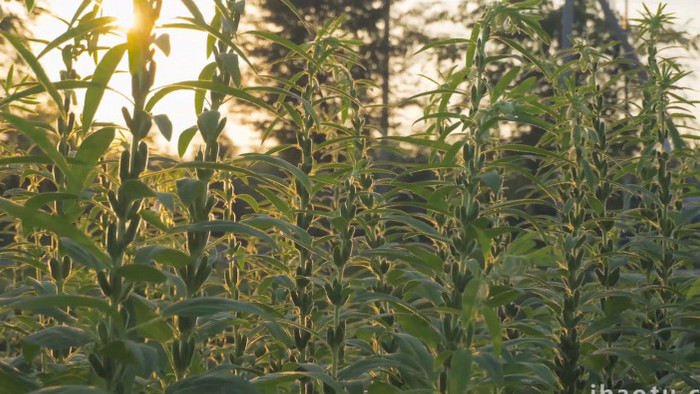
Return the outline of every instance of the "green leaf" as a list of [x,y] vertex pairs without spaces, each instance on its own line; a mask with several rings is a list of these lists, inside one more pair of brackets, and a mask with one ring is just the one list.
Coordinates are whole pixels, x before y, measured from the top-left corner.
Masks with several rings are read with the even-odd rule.
[[28,199],[25,203],[25,208],[29,210],[37,210],[42,209],[46,205],[56,201],[77,200],[78,196],[74,194],[70,193],[52,192],[43,192],[35,195]]
[[427,50],[438,47],[447,46],[458,44],[468,44],[472,43],[472,39],[462,38],[450,38],[446,39],[434,41],[425,45],[420,49],[413,54],[415,55]]
[[[202,70],[199,75],[198,80],[203,81],[211,81],[214,74],[217,69],[217,62],[211,62],[205,66]],[[206,93],[200,90],[195,90],[195,97],[194,101],[195,107],[195,114],[200,114],[203,110]]]
[[479,354],[474,357],[475,361],[481,366],[488,377],[498,386],[502,386],[504,383],[504,372],[502,363],[491,353],[485,352]]
[[465,65],[466,70],[470,70],[475,59],[475,55],[477,47],[477,39],[481,31],[481,22],[476,23],[472,29],[468,47],[466,54],[466,67]]
[[155,261],[159,263],[177,268],[181,268],[190,263],[191,259],[188,255],[178,250],[164,246],[158,245],[143,247],[137,251],[134,258],[134,263],[139,264],[148,265],[151,261]]
[[155,192],[155,196],[156,196],[158,200],[164,207],[172,212],[174,212],[175,208],[174,203],[175,197],[174,199],[174,194],[167,192]]
[[206,22],[201,12],[193,0],[181,0],[181,1],[186,7],[189,11],[192,16],[198,21],[202,23],[206,23]]
[[72,308],[85,307],[99,311],[110,316],[118,321],[122,321],[119,312],[105,301],[101,299],[93,297],[78,295],[63,295],[44,295],[34,296],[30,298],[20,298],[13,300],[8,306],[13,309],[26,310],[38,310],[50,307],[66,308],[68,307]]
[[541,59],[516,41],[512,39],[501,36],[494,36],[494,38],[503,42],[512,48],[519,52],[524,56],[531,62],[536,65],[539,69],[545,76],[549,76],[549,70],[541,60]]
[[351,380],[359,377],[368,372],[380,370],[381,369],[400,368],[405,366],[397,360],[385,357],[372,357],[370,358],[363,358],[356,361],[339,371],[338,375],[338,379],[345,380]]
[[239,376],[229,372],[221,371],[214,371],[189,377],[172,384],[165,389],[165,394],[197,394],[206,393],[229,394],[258,394],[261,392],[253,385]]
[[440,241],[449,242],[448,238],[441,234],[432,226],[421,220],[411,216],[405,215],[406,216],[400,215],[386,214],[388,215],[382,215],[381,220],[393,220],[399,223],[407,225],[414,228],[422,235],[427,236]]
[[493,194],[498,194],[501,188],[502,178],[500,174],[496,171],[492,171],[480,174],[479,179],[495,193]]
[[203,112],[198,115],[197,122],[197,126],[204,140],[210,142],[216,141],[218,137],[219,127],[221,120],[221,116],[219,112],[215,110],[209,110]]
[[489,297],[484,304],[492,308],[496,308],[513,302],[523,295],[523,290],[518,288],[502,285],[492,285],[489,289]]
[[1,116],[36,144],[68,178],[71,182],[72,176],[68,164],[65,158],[56,148],[54,142],[49,139],[48,131],[36,128],[31,122],[11,114],[7,113],[0,113]]
[[54,386],[42,388],[41,390],[33,391],[29,394],[110,394],[109,392],[97,387],[89,386],[68,385],[66,386]]
[[53,326],[42,330],[23,338],[23,354],[26,361],[31,362],[36,354],[36,352],[28,352],[29,348],[34,348],[34,346],[24,346],[28,344],[33,345],[38,349],[42,348],[55,349],[66,349],[72,347],[80,347],[92,341],[92,336],[87,332],[78,328],[65,326]]
[[143,209],[138,213],[144,221],[152,225],[160,230],[164,232],[170,232],[169,227],[164,223],[162,221],[157,213],[149,209]]
[[[146,104],[146,111],[151,111],[156,104],[164,97],[172,92],[180,90],[211,91],[234,97],[250,103],[268,111],[277,116],[277,111],[263,100],[255,97],[248,92],[255,89],[251,88],[241,89],[210,81],[182,81],[161,88],[153,94]],[[266,88],[265,91],[284,92],[271,88]],[[291,96],[296,96],[289,92],[285,93]],[[255,90],[261,90],[264,88],[258,88]],[[307,103],[301,102],[306,105]]]
[[683,149],[686,145],[679,132],[671,117],[668,117],[667,122],[668,129],[672,140],[674,149],[679,150]]
[[157,196],[154,192],[150,187],[140,180],[134,179],[129,179],[123,183],[120,187],[128,200],[135,200],[147,198]]
[[26,393],[37,389],[41,386],[39,381],[34,379],[12,366],[0,360],[0,386],[5,393]]
[[128,305],[135,313],[136,325],[127,331],[136,330],[139,336],[154,339],[163,343],[171,340],[174,334],[173,330],[169,324],[160,316],[155,311],[156,307],[153,303],[146,299],[131,292],[127,301]]
[[95,83],[88,88],[85,94],[84,105],[82,114],[83,132],[87,133],[92,124],[93,120],[101,101],[108,84],[117,67],[121,61],[128,45],[120,44],[113,47],[107,51],[96,67],[91,80]]
[[464,325],[468,324],[474,320],[474,313],[479,300],[477,299],[479,290],[481,285],[481,278],[475,275],[467,284],[462,297],[463,301],[461,316],[462,316],[462,324]]
[[297,19],[306,29],[309,34],[314,33],[313,26],[309,26],[309,25],[301,15],[298,10],[290,1],[291,0],[279,0],[291,11],[295,15]]
[[520,67],[516,67],[518,66],[512,68],[501,78],[493,89],[490,96],[491,102],[492,104],[496,102],[501,96],[507,87],[511,82],[520,72]]
[[[57,105],[59,114],[59,116],[66,117],[65,110],[63,106],[63,100],[55,86],[51,81],[41,65],[37,59],[32,53],[22,42],[18,37],[16,37],[4,29],[0,29],[0,35],[8,41],[19,53],[32,70],[40,84],[43,85],[46,90]],[[33,6],[34,0],[25,0],[28,7]]]
[[170,37],[168,33],[160,35],[153,42],[165,55],[166,57],[170,55],[171,50]]
[[45,230],[53,232],[58,235],[66,238],[80,245],[84,248],[89,251],[99,260],[101,264],[109,264],[110,258],[100,249],[83,233],[74,226],[66,221],[61,217],[50,215],[44,212],[26,208],[11,201],[0,197],[0,210],[21,220],[26,226],[33,227],[38,227]]
[[161,314],[165,317],[173,316],[196,317],[210,316],[218,313],[227,312],[247,313],[265,317],[269,317],[268,313],[264,311],[259,307],[249,302],[235,300],[226,298],[216,297],[196,297],[198,298],[189,299],[177,302],[163,309]]
[[537,77],[532,76],[526,79],[511,89],[508,96],[512,98],[517,98],[522,96],[526,93],[530,92],[537,81]]
[[470,350],[466,349],[459,349],[454,351],[452,355],[450,372],[449,377],[449,388],[448,392],[451,394],[463,394],[468,392],[469,381],[471,377],[472,361],[472,354]]
[[33,8],[35,3],[35,0],[25,0],[25,5],[28,11],[32,11]]
[[40,58],[50,51],[66,41],[76,38],[84,38],[89,33],[94,31],[105,32],[114,26],[108,26],[112,23],[116,22],[118,18],[112,17],[100,17],[84,21],[60,35],[53,40],[41,51],[36,59]]
[[616,315],[621,313],[629,309],[632,304],[632,298],[622,295],[618,295],[616,296],[606,297],[605,302],[604,311],[606,315]]
[[278,157],[261,154],[243,154],[244,159],[254,161],[260,161],[265,162],[279,168],[284,169],[292,173],[301,183],[310,194],[311,192],[311,183],[309,177],[297,167],[286,161]]
[[115,129],[110,127],[108,128],[103,128],[89,135],[80,145],[76,154],[75,159],[81,163],[72,166],[73,172],[77,180],[83,188],[89,186],[95,178],[89,175],[95,171],[98,163],[108,150],[115,136]]
[[167,278],[162,271],[149,265],[141,264],[132,264],[128,265],[122,266],[113,271],[118,275],[133,282],[137,283],[141,282],[156,283],[156,284],[165,282]]
[[97,271],[103,270],[108,266],[101,261],[89,250],[77,242],[69,238],[60,238],[60,248],[76,262],[82,265]]
[[192,139],[198,130],[197,126],[192,126],[181,133],[178,140],[178,154],[181,159],[186,152]]
[[697,278],[693,283],[688,290],[686,294],[686,298],[689,299],[697,295],[700,295],[700,278]]
[[312,239],[308,233],[308,232],[299,227],[284,220],[268,216],[259,215],[257,216],[248,217],[238,223],[251,226],[264,231],[272,227],[274,227],[284,233],[289,237],[311,248]]
[[489,333],[491,337],[491,342],[494,348],[493,353],[497,356],[501,354],[503,343],[501,332],[501,328],[500,321],[499,317],[495,309],[485,306],[480,310],[483,316],[487,326]]
[[275,243],[273,239],[265,233],[251,226],[241,223],[230,221],[217,220],[215,221],[200,222],[176,227],[171,230],[173,232],[201,232],[205,231],[216,232],[223,232],[241,235],[246,235],[258,238],[268,243],[271,247],[275,247]]
[[196,394],[207,393],[230,394],[257,394],[261,392],[250,383],[239,376],[237,376],[232,373],[224,371],[212,371],[204,374],[192,376],[172,384],[165,390],[165,394]]
[[274,393],[278,392],[278,386],[293,382],[302,379],[314,379],[327,385],[337,393],[344,393],[344,388],[324,371],[314,364],[304,364],[304,370],[290,371],[271,373],[259,376],[252,380],[256,387],[266,393]]
[[101,349],[101,352],[126,364],[135,366],[137,370],[137,376],[146,377],[155,371],[159,369],[158,354],[155,348],[147,344],[139,343],[129,340],[118,340],[110,343]]
[[306,60],[311,64],[317,67],[317,69],[322,69],[322,66],[316,62],[310,54],[305,50],[296,44],[289,40],[271,32],[255,30],[250,31],[244,33],[249,34],[264,38],[274,42],[286,48],[300,56]]
[[239,59],[238,55],[231,53],[222,53],[217,56],[217,61],[222,69],[230,75],[236,87],[240,87],[241,81],[241,75],[239,65]]
[[159,114],[152,117],[152,119],[156,124],[159,130],[163,136],[166,140],[170,141],[172,135],[172,131],[173,127],[171,122],[167,115],[163,114]]
[[404,313],[396,315],[398,321],[405,332],[433,346],[437,346],[441,342],[441,338],[437,331],[434,328],[430,321],[420,315],[410,314],[402,314]]
[[394,333],[394,337],[399,347],[401,354],[409,357],[409,359],[415,362],[423,371],[426,377],[432,377],[435,373],[433,365],[434,363],[434,358],[423,343],[413,336],[405,333]]
[[[46,91],[46,88],[40,84],[34,84],[34,85],[23,90],[18,91],[8,95],[0,100],[0,108],[12,102],[21,100]],[[96,84],[91,81],[87,81],[67,80],[65,81],[58,81],[53,84],[59,90],[71,90],[87,88]]]
[[205,183],[198,179],[192,179],[187,178],[183,179],[177,179],[176,184],[177,192],[178,196],[184,205],[188,207],[194,203],[197,198],[201,198],[206,196],[206,191],[207,187]]

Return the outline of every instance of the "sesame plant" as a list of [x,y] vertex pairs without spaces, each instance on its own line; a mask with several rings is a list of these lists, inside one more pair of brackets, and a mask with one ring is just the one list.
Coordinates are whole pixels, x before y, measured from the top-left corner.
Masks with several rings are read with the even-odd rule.
[[[634,32],[640,36],[647,60],[618,75],[609,72],[620,63],[609,46],[598,48],[579,38],[568,51],[552,56],[527,42],[552,43],[538,22],[537,1],[493,2],[467,36],[429,43],[421,53],[457,43],[467,44],[460,61],[442,72],[433,89],[405,98],[423,109],[412,130],[383,138],[367,120],[369,81],[353,79],[352,68],[362,66],[357,41],[345,39],[340,18],[313,27],[286,1],[313,38],[306,43],[293,43],[267,30],[241,30],[246,1],[213,1],[214,17],[208,21],[194,0],[181,0],[190,13],[169,24],[159,24],[163,0],[133,0],[138,22],[117,46],[101,46],[101,36],[116,31],[115,19],[102,15],[100,2],[84,0],[56,39],[31,46],[8,33],[0,34],[18,52],[34,80],[13,81],[12,70],[2,82],[5,94],[0,101],[2,133],[20,133],[34,144],[28,152],[6,143],[0,145],[0,174],[3,184],[0,209],[4,241],[0,254],[0,391],[10,393],[433,393],[579,393],[604,385],[609,389],[698,388],[698,296],[697,154],[691,133],[681,134],[691,118],[676,83],[687,74],[674,59],[664,58],[658,44],[670,19],[662,7],[645,11]],[[274,115],[261,139],[267,139],[279,124],[294,130],[296,141],[263,152],[233,155],[223,147],[222,137],[235,102],[251,104]],[[195,30],[208,34],[203,52],[209,63],[191,79],[155,87],[155,51],[170,52],[169,30]],[[96,116],[113,74],[125,71],[131,77],[130,106],[122,108],[123,122],[108,125]],[[195,126],[175,131],[167,113],[153,113],[158,102],[179,89],[192,91]],[[267,67],[245,52],[250,42],[285,47],[289,55],[276,61],[306,65],[289,79],[265,73]],[[44,96],[52,102],[58,115],[52,124],[29,120]],[[42,56],[60,50],[64,65],[57,80],[43,69]],[[169,140],[177,134],[178,157],[167,157],[152,144],[155,133]],[[544,131],[535,146],[513,142],[511,134],[524,127]],[[83,56],[95,60],[93,75],[79,76],[73,66]],[[505,64],[511,65],[502,76],[491,75]]]

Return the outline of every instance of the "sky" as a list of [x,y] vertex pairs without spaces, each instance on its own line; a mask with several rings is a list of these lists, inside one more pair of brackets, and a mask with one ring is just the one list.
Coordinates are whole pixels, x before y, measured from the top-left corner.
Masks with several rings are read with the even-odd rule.
[[[176,81],[196,79],[204,65],[212,60],[205,58],[204,34],[196,32],[170,29],[170,34],[172,51],[169,58],[157,51],[156,59],[158,69],[155,86],[162,86]],[[196,123],[193,102],[193,93],[185,91],[178,91],[169,95],[154,108],[154,114],[164,113],[169,116],[174,126],[173,137],[169,143],[162,138],[158,140],[161,149],[171,153],[176,152],[177,138],[180,132]],[[700,34],[700,20],[692,20],[692,16],[700,14],[700,0],[668,0],[667,11],[675,13],[677,17],[676,26],[694,34]],[[114,93],[107,92],[100,107],[96,120],[122,124],[121,107],[130,105],[124,98]],[[128,0],[103,0],[105,14],[119,18],[120,24],[127,28],[132,22],[132,2]],[[259,136],[247,128],[229,123],[227,133],[235,144],[248,151],[259,146]],[[50,39],[65,31],[65,24],[54,17],[43,15],[37,23],[36,38]],[[47,0],[49,7],[55,15],[69,21],[81,0]],[[160,23],[173,22],[177,16],[189,15],[187,11],[179,0],[164,0]],[[59,51],[54,51],[43,58],[42,63],[52,79],[58,80],[59,71],[63,67]],[[639,17],[638,10],[642,10],[642,0],[609,0],[611,5],[622,13],[627,1],[630,20]],[[122,73],[114,76],[110,85],[115,89],[126,93],[130,92],[130,80],[128,74]],[[85,57],[75,66],[81,76],[89,75],[94,68],[93,62]],[[212,17],[212,0],[194,0],[206,17]],[[700,76],[700,59],[687,59],[687,62],[696,74]],[[123,42],[124,37],[104,37],[103,45],[111,45]],[[690,87],[696,85],[700,78],[692,76],[685,80],[684,85]],[[696,91],[688,93],[689,98],[700,100],[700,92]],[[461,0],[435,0],[436,3],[454,3]],[[647,6],[656,8],[658,1],[646,1]],[[696,107],[694,113],[700,118],[700,107]],[[122,64],[119,69],[126,70],[126,64]],[[41,47],[34,47],[36,53]],[[78,93],[79,99],[85,93]]]

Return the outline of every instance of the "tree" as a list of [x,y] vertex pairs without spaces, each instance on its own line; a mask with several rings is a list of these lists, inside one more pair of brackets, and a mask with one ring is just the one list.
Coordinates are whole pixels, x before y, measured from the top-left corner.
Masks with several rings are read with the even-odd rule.
[[[342,21],[340,29],[346,37],[362,44],[359,49],[359,64],[351,69],[354,79],[369,81],[379,92],[368,89],[362,93],[362,98],[367,98],[376,104],[376,108],[368,114],[372,120],[367,123],[378,125],[379,135],[387,135],[390,125],[390,80],[392,73],[390,62],[393,56],[400,54],[400,49],[392,40],[391,24],[397,19],[391,17],[391,0],[372,1],[352,0],[337,0],[320,2],[312,0],[293,0],[286,4],[278,0],[261,0],[256,8],[258,17],[257,25],[267,27],[281,37],[298,45],[314,39],[315,32],[308,26],[320,26],[338,19]],[[274,61],[287,54],[288,49],[280,45],[257,45],[250,52],[253,57],[267,63],[266,73],[286,79],[291,78],[304,68],[300,63]],[[275,131],[276,138],[282,142],[294,142],[292,131],[281,128]],[[296,15],[303,15],[302,21]]]

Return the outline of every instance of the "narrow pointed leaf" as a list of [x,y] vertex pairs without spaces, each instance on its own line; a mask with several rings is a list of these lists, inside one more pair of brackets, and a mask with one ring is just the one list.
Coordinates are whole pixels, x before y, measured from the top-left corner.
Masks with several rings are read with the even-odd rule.
[[115,129],[110,127],[101,129],[91,134],[83,140],[79,147],[75,157],[81,164],[72,166],[76,178],[84,188],[91,184],[94,178],[89,175],[95,171],[98,163],[108,150],[115,136]]
[[170,141],[172,134],[173,125],[167,115],[163,114],[155,115],[152,119],[156,124],[161,134],[166,140]]
[[[0,35],[4,38],[16,49],[32,70],[40,84],[42,84],[51,97],[57,105],[60,116],[66,116],[63,106],[63,100],[55,86],[51,81],[43,68],[37,59],[29,49],[23,44],[21,40],[5,30],[0,29]],[[27,4],[31,2],[27,0]],[[32,7],[33,5],[33,1],[31,1]]]
[[64,156],[56,149],[55,144],[49,137],[47,130],[37,128],[29,121],[8,113],[0,113],[0,116],[15,127],[39,147],[61,170],[69,179],[72,177],[68,164]]
[[82,22],[78,25],[70,29],[57,37],[48,44],[39,54],[36,58],[40,58],[53,49],[65,42],[72,39],[85,37],[89,32],[96,31],[104,32],[109,30],[113,26],[108,26],[118,20],[114,17],[101,17]]
[[186,152],[192,139],[199,129],[195,126],[192,126],[181,133],[178,139],[178,154],[181,159]]
[[92,77],[92,80],[95,84],[89,87],[86,91],[82,118],[83,126],[83,132],[86,134],[91,125],[108,84],[117,67],[122,59],[127,47],[126,44],[120,44],[108,50],[98,64]]
[[93,243],[91,239],[73,225],[60,217],[51,215],[44,212],[24,207],[4,198],[0,198],[0,210],[21,220],[27,226],[36,227],[53,232],[61,237],[65,237],[82,246],[89,251],[103,264],[109,264],[110,258],[100,249]]

